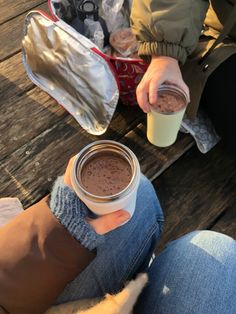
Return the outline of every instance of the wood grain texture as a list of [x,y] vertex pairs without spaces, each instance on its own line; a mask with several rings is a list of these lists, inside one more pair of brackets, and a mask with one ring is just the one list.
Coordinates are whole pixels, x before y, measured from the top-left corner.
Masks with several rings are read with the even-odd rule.
[[[1,25],[0,30],[0,61],[2,61],[15,54],[15,53],[20,51],[21,47],[21,43],[23,36],[23,30],[24,20],[27,13],[23,13],[25,14],[20,15],[15,18],[8,21]],[[47,3],[38,6],[37,9],[44,10],[42,11],[48,12]]]
[[[79,133],[82,132],[82,129],[73,117],[69,115],[65,109],[46,93],[37,87],[36,87],[22,95],[16,95],[7,101],[1,102],[0,109],[0,114],[3,119],[0,125],[0,131],[1,135],[0,142],[0,160],[4,159],[16,150],[54,125],[59,124],[65,124],[69,123],[74,130]],[[122,136],[134,126],[144,119],[144,115],[138,107],[126,107],[119,104],[107,132],[99,138],[113,137],[118,138]]]
[[47,193],[51,186],[51,184],[55,177],[64,172],[66,164],[70,157],[77,153],[82,148],[86,145],[95,140],[100,139],[90,135],[84,131],[78,132],[68,123],[64,123],[67,121],[61,121],[62,123],[58,124],[47,130],[23,146],[18,150],[14,152],[10,158],[6,160],[1,169],[1,173],[3,173],[0,180],[2,189],[1,190],[1,196],[9,196],[14,195],[20,198],[24,205],[27,206],[33,203]]
[[18,53],[10,58],[0,63],[0,100],[0,104],[2,104],[6,101],[9,101],[12,97],[12,102],[14,102],[16,98],[24,93],[24,91],[31,89],[34,85],[30,80],[27,75],[24,67],[22,61],[22,53]]
[[1,15],[0,16],[0,24],[4,23],[4,22],[17,16],[47,1],[39,0],[30,0],[32,1],[26,0],[0,0]]
[[[194,148],[181,158],[162,175],[153,182],[164,211],[166,219],[164,231],[160,245],[161,249],[167,242],[176,238],[185,233],[198,229],[204,229],[211,228],[213,222],[224,213],[229,206],[234,207],[235,203],[236,154],[226,153],[222,146],[218,144],[212,151],[205,155],[202,154]],[[236,236],[236,230],[234,230],[234,236]],[[225,231],[227,234],[227,227]]]
[[[231,203],[223,214],[211,228],[211,230],[212,230],[226,234],[232,237],[236,240],[236,198],[235,196],[235,201],[232,201]],[[236,187],[236,182],[235,185]]]
[[193,139],[188,135],[179,133],[178,138],[175,144],[169,147],[165,148],[160,148],[153,145],[148,142],[146,135],[146,123],[142,123],[133,130],[127,134],[122,138],[120,142],[126,145],[135,153],[139,160],[141,167],[142,172],[152,181],[157,177],[194,145]]
[[1,196],[10,196],[14,195],[20,199],[25,207],[30,205],[44,196],[48,192],[51,185],[56,176],[63,173],[67,160],[81,148],[91,141],[90,136],[84,132],[78,132],[68,123],[66,118],[63,118],[59,124],[55,124],[21,147],[2,163],[1,170],[2,175],[0,180],[2,189],[1,192]]
[[[4,109],[8,111],[6,121],[1,130],[1,154],[2,158],[1,167],[1,190],[0,197],[14,195],[20,198],[26,206],[41,198],[51,185],[51,180],[64,171],[65,165],[69,158],[90,142],[104,138],[109,139],[118,139],[144,119],[144,115],[138,107],[127,107],[119,105],[112,120],[109,128],[105,134],[99,137],[91,135],[84,131],[74,119],[67,112],[45,93],[36,88],[27,93],[29,95],[24,94],[16,106],[17,110],[11,112],[8,106]],[[7,129],[7,126],[10,120],[11,125]],[[28,108],[29,115],[26,114],[26,108]],[[32,97],[32,101],[29,101],[28,96]],[[22,99],[26,99],[23,105]]]
[[15,99],[11,99],[2,103],[0,107],[0,113],[1,117],[4,117],[0,125],[0,134],[1,132],[0,145],[1,155],[0,160],[2,160],[34,137],[41,133],[46,129],[57,123],[60,123],[60,120],[67,115],[66,111],[60,106],[49,96],[44,92],[38,88],[34,88],[34,89],[20,96],[16,96]]
[[[62,119],[60,124],[56,124],[21,147],[13,153],[11,157],[6,159],[2,166],[1,171],[3,175],[0,180],[2,189],[0,196],[15,196],[19,197],[25,206],[28,206],[44,196],[50,190],[52,182],[56,176],[63,173],[68,159],[86,145],[91,142],[99,138],[90,135],[84,131],[77,132],[67,119]],[[121,133],[118,129],[121,125],[120,115],[117,114],[106,137],[108,139],[116,139],[120,137]],[[188,146],[190,145],[186,139],[187,135],[183,135],[176,144],[176,150],[172,150],[173,153],[178,149],[183,152],[186,148],[184,143]],[[165,168],[166,164],[158,160],[158,154],[152,156],[155,160],[155,166],[150,173],[153,176],[156,171],[161,171],[161,166]],[[136,132],[131,131],[125,136],[125,140],[120,141],[124,143],[129,143],[129,147],[131,142],[135,143],[137,139],[135,136]],[[171,164],[171,160],[175,160],[175,154],[168,153],[168,163]],[[135,152],[139,158],[139,153],[136,149]],[[117,129],[115,132],[111,131]],[[126,141],[128,137],[130,140]]]

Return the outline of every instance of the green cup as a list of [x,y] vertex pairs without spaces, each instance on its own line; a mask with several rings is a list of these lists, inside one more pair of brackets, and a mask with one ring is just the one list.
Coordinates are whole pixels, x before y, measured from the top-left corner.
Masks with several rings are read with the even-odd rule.
[[160,87],[158,91],[158,96],[157,105],[151,107],[151,111],[147,115],[147,137],[150,142],[154,145],[160,147],[166,147],[172,145],[176,140],[177,136],[188,102],[188,98],[185,92],[181,90],[178,86],[165,84]]

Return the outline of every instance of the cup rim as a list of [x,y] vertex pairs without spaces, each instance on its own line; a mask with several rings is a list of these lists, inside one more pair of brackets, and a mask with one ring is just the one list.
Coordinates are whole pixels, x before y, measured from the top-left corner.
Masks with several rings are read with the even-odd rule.
[[[72,185],[75,191],[75,192],[79,190],[80,193],[94,202],[105,203],[118,200],[119,198],[127,196],[137,180],[138,174],[140,171],[140,166],[137,158],[135,154],[126,146],[118,142],[110,140],[100,140],[92,143],[84,147],[77,155],[74,161],[71,172]],[[127,158],[123,157],[128,161],[132,171],[132,176],[130,181],[128,185],[124,189],[117,193],[112,195],[102,196],[96,195],[89,192],[85,189],[83,187],[79,180],[77,173],[77,170],[86,157],[90,153],[94,150],[100,152],[103,150],[100,150],[104,144],[106,144],[111,147],[119,148],[129,156],[132,163]],[[108,151],[108,147],[104,147],[103,151]],[[92,155],[87,158],[93,157]],[[118,153],[113,151],[111,152]],[[81,168],[80,174],[82,170]]]
[[161,84],[158,90],[158,95],[160,92],[164,92],[167,91],[172,92],[178,94],[178,96],[182,97],[185,101],[185,105],[180,110],[172,112],[161,112],[157,109],[152,106],[151,107],[151,111],[153,111],[163,115],[174,115],[182,112],[186,110],[186,108],[188,105],[188,99],[187,95],[179,86],[171,84]]

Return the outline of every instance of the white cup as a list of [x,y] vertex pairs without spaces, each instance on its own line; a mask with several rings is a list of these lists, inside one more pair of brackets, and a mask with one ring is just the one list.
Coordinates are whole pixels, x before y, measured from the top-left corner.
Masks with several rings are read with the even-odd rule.
[[[71,176],[71,180],[73,188],[75,192],[78,196],[87,206],[91,211],[98,215],[102,215],[110,213],[120,209],[126,210],[130,214],[131,218],[135,210],[136,202],[137,192],[140,181],[140,166],[136,156],[129,148],[117,142],[109,140],[103,140],[99,141],[96,141],[82,149],[75,159],[72,169]],[[92,194],[85,189],[82,184],[81,179],[81,175],[83,167],[90,158],[94,158],[98,153],[100,154],[102,152],[109,152],[125,159],[129,164],[132,172],[131,179],[127,186],[123,190],[116,194],[107,196],[100,196]]]
[[150,142],[155,145],[159,147],[166,147],[172,145],[176,140],[179,129],[188,103],[187,96],[181,89],[174,85],[162,85],[158,91],[158,98],[163,94],[167,93],[177,98],[178,96],[179,101],[182,101],[182,105],[181,109],[176,111],[172,110],[164,112],[157,108],[152,106],[150,111],[147,115],[147,137]]

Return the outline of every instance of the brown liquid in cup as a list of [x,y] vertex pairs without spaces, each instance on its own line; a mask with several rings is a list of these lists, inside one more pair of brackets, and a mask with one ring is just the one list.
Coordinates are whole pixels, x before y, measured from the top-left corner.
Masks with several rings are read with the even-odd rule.
[[120,192],[127,187],[130,182],[132,176],[132,172],[131,167],[127,160],[119,155],[111,152],[103,152],[97,154],[89,159],[84,165],[81,172],[81,183],[84,189],[90,193],[97,196],[110,196],[116,194]]
[[157,103],[154,107],[158,112],[163,113],[172,113],[177,112],[186,107],[186,103],[183,98],[179,95],[171,92],[165,91],[166,92],[161,92],[158,94],[158,98]]

